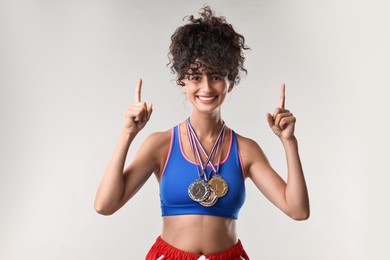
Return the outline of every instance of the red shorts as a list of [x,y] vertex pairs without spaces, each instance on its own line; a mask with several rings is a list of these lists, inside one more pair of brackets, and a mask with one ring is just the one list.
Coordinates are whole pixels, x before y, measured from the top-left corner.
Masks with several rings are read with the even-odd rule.
[[154,244],[151,248],[146,257],[145,260],[206,260],[250,260],[244,249],[240,241],[235,245],[228,249],[222,252],[214,254],[203,255],[190,253],[182,251],[170,245],[163,240],[159,236]]

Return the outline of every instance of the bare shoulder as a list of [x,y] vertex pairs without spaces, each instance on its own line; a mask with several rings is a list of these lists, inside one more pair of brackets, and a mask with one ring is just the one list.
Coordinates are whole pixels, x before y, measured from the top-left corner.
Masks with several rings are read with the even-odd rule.
[[161,152],[165,150],[168,152],[171,140],[172,130],[166,130],[168,131],[156,132],[155,132],[149,135],[144,141],[141,149],[143,149],[147,150],[150,155],[154,155],[159,158],[160,156],[161,158]]
[[168,144],[169,145],[172,133],[172,129],[170,129],[165,131],[159,132],[155,132],[149,135],[145,140],[145,142],[150,143],[150,145],[157,146],[164,145]]
[[238,146],[239,146],[240,154],[251,153],[255,152],[257,150],[261,150],[261,149],[257,142],[250,138],[242,136],[242,135],[236,133]]
[[248,138],[238,134],[236,134],[237,138],[238,147],[242,162],[244,167],[245,173],[246,176],[250,177],[251,167],[256,164],[267,165],[268,165],[268,161],[265,155],[260,146],[257,142],[250,138]]
[[136,156],[136,159],[141,159],[143,164],[149,165],[154,173],[158,176],[165,162],[168,155],[171,142],[172,134],[172,129],[160,132],[155,132],[151,134],[145,139],[140,148],[138,152],[138,156]]

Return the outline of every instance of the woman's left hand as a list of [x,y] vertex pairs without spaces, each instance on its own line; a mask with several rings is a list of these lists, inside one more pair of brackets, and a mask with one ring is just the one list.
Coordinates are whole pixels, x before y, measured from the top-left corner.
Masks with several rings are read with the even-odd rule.
[[285,109],[285,84],[283,84],[280,89],[280,98],[279,107],[275,109],[273,115],[267,112],[267,120],[271,128],[276,135],[282,140],[290,140],[295,138],[294,133],[296,119],[293,115],[289,110]]

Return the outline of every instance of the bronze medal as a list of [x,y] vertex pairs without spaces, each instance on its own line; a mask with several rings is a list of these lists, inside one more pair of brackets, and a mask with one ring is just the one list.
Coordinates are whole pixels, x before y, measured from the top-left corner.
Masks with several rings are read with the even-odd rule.
[[204,201],[198,202],[203,206],[208,207],[212,206],[217,202],[218,198],[215,192],[211,187],[210,189],[210,193],[208,198]]
[[190,185],[188,189],[188,193],[191,199],[197,202],[201,202],[206,200],[209,198],[210,192],[210,186],[205,181],[201,180],[197,180],[190,184]]
[[228,186],[227,182],[220,176],[218,175],[211,178],[208,183],[215,192],[217,196],[218,197],[220,198],[226,195],[228,191]]

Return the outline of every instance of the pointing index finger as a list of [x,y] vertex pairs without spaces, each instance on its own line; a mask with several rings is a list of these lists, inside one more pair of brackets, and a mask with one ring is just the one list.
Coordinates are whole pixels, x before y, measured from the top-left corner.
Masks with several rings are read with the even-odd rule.
[[141,91],[142,83],[142,79],[138,79],[137,81],[137,85],[135,89],[134,96],[134,102],[141,102]]
[[280,89],[279,107],[284,109],[285,107],[285,84],[283,83]]

